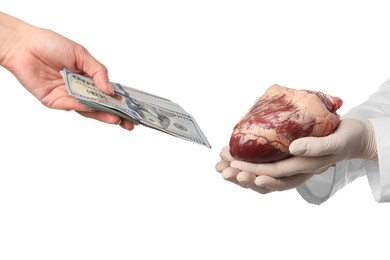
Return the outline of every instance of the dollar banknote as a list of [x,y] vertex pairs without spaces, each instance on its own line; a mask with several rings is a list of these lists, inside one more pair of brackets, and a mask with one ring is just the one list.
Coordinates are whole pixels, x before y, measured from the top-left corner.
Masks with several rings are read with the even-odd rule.
[[114,95],[108,95],[99,90],[96,86],[92,78],[77,74],[64,69],[61,73],[64,79],[69,94],[75,97],[80,103],[93,110],[97,110],[111,113],[140,124],[160,131],[182,139],[197,143],[205,146],[211,148],[210,144],[193,117],[189,114],[179,105],[165,98],[137,89],[113,82],[110,83],[114,90]]

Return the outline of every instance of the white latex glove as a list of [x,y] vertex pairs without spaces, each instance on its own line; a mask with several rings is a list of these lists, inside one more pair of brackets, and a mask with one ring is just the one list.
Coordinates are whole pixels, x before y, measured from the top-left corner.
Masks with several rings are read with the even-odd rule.
[[[295,188],[303,183],[312,176],[323,172],[331,166],[340,161],[354,158],[358,159],[377,160],[377,153],[375,135],[373,127],[370,121],[365,121],[353,119],[343,119],[334,133],[325,137],[307,137],[298,139],[292,142],[289,147],[290,153],[295,156],[277,162],[258,164],[235,160],[228,160],[229,165],[222,169],[222,166],[227,164],[226,157],[228,159],[229,149],[223,148],[221,154],[222,161],[216,165],[217,172],[219,169],[223,177],[225,171],[234,172],[236,178],[235,182],[239,184],[244,183],[250,188],[254,187],[257,192],[259,188],[268,191],[280,191]],[[246,174],[237,180],[242,172]]]
[[221,160],[217,163],[215,167],[216,171],[220,172],[222,177],[227,180],[244,188],[251,189],[262,194],[270,193],[272,190],[267,189],[256,185],[255,181],[256,179],[256,175],[250,172],[244,171],[238,170],[240,169],[230,167],[230,163],[234,160],[229,151],[230,149],[228,145],[221,150],[220,154]]

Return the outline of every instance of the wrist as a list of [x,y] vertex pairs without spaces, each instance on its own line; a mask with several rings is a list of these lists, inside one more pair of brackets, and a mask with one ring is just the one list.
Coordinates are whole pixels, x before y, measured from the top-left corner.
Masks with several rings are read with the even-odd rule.
[[363,123],[364,124],[366,128],[365,143],[364,159],[373,160],[378,160],[377,147],[375,134],[375,130],[371,121],[368,120],[364,120]]
[[26,34],[28,32],[28,28],[32,26],[28,24],[17,18],[2,12],[0,12],[0,65],[7,68],[7,61],[12,55],[12,50],[17,48],[18,44]]

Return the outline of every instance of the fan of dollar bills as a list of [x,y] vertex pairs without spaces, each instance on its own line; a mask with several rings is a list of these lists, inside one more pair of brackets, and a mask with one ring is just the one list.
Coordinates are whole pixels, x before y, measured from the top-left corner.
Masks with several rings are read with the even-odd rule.
[[186,140],[200,144],[205,146],[211,148],[210,144],[193,117],[189,114],[180,106],[167,99],[136,89],[116,83],[110,82],[114,90],[114,95],[110,96],[100,91],[95,85],[92,79],[79,74],[75,74],[65,69],[60,72],[64,79],[69,93],[75,97],[80,103],[93,110],[97,110],[111,113],[146,126]]

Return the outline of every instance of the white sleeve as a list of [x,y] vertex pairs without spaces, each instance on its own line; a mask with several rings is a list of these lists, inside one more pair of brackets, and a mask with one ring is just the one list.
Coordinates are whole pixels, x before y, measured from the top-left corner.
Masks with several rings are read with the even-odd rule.
[[390,122],[390,117],[385,118],[371,118],[370,120],[373,124],[375,130],[376,142],[377,142],[378,160],[379,163],[375,163],[369,160],[366,164],[367,177],[373,194],[376,201],[381,202],[390,202],[390,140],[389,136]]
[[359,177],[366,175],[375,200],[379,202],[390,202],[390,140],[388,131],[390,126],[390,78],[380,87],[378,91],[371,95],[367,101],[349,111],[343,118],[353,118],[365,120],[370,120],[373,124],[377,143],[378,157],[378,161],[373,161],[357,159],[339,162],[322,174],[316,175],[311,178],[297,189],[299,193],[307,202],[315,204],[320,204],[324,202],[346,185]]

